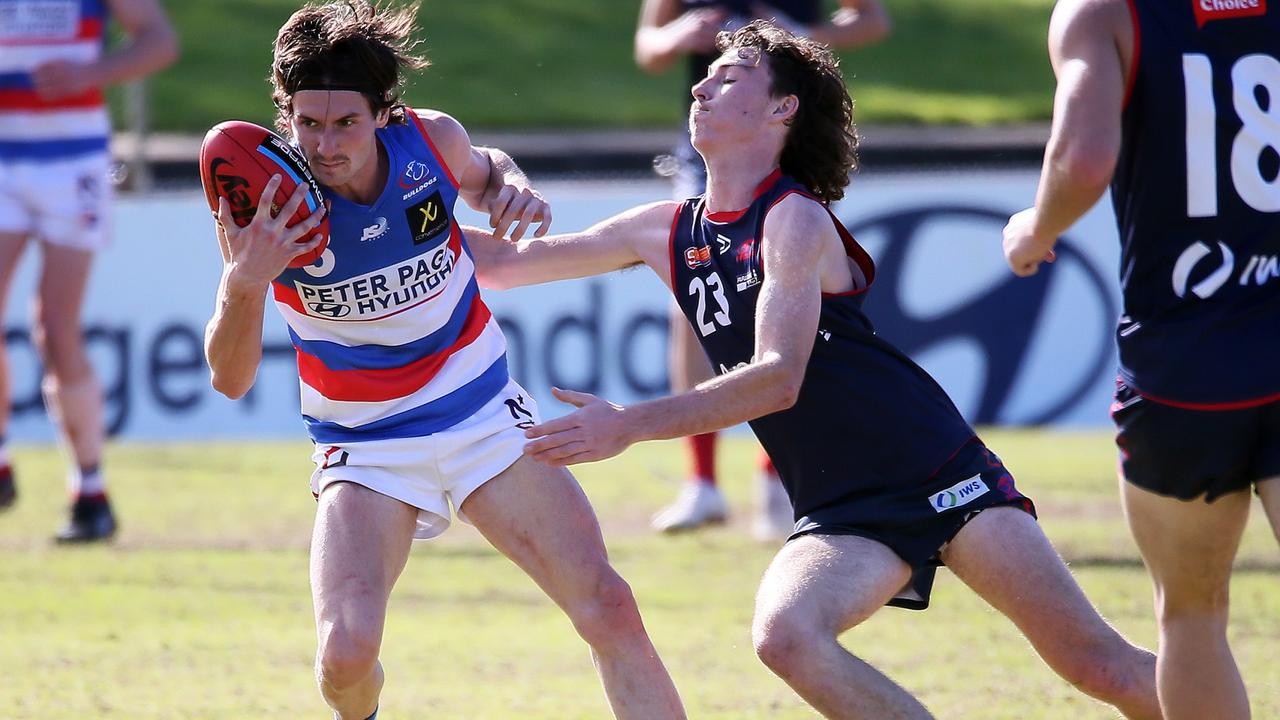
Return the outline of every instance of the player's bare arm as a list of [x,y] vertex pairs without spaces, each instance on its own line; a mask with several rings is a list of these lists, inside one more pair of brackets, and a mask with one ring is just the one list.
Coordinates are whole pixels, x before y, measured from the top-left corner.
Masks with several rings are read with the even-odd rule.
[[285,227],[305,198],[308,186],[301,182],[276,216],[271,213],[271,201],[282,179],[277,174],[266,184],[253,220],[243,228],[236,225],[226,198],[219,198],[217,232],[224,265],[215,301],[214,314],[206,327],[205,347],[213,388],[233,399],[243,396],[253,384],[262,353],[262,332],[266,293],[272,280],[283,272],[292,258],[318,247],[324,238],[317,236],[304,243],[296,242],[321,223],[326,212],[323,207],[292,227]]
[[108,5],[112,16],[128,36],[129,41],[119,49],[91,62],[77,62],[70,60],[56,60],[45,63],[33,70],[33,82],[41,96],[50,99],[77,95],[91,89],[124,82],[146,76],[171,64],[178,56],[177,37],[157,0],[109,0]]
[[1049,51],[1057,80],[1051,136],[1046,151],[1035,206],[1012,216],[1004,232],[1004,251],[1012,271],[1019,276],[1033,275],[1041,262],[1052,259],[1052,249],[1058,237],[1095,204],[1107,188],[1115,168],[1121,143],[1121,120],[1128,64],[1132,54],[1131,20],[1123,0],[1072,0],[1058,4],[1053,14],[1049,34]]
[[519,240],[533,223],[537,223],[536,236],[546,235],[552,220],[551,207],[531,185],[528,179],[510,156],[498,149],[473,146],[464,127],[448,114],[431,110],[416,110],[417,114],[459,184],[459,195],[472,209],[489,214],[490,225],[498,237],[506,237],[509,230],[511,239]]
[[689,392],[623,407],[582,392],[552,389],[557,398],[580,408],[571,414],[538,425],[525,433],[532,439],[525,451],[540,461],[562,465],[599,460],[614,456],[630,445],[643,440],[666,439],[721,429],[788,408],[796,402],[817,331],[822,291],[837,292],[849,289],[852,283],[848,270],[823,278],[832,250],[841,244],[827,212],[814,201],[793,195],[780,202],[765,219],[762,249],[766,273],[757,310],[756,345],[752,362],[700,384]]
[[812,38],[836,50],[847,50],[874,44],[888,37],[892,27],[890,16],[880,0],[841,0],[839,9],[824,23],[806,27],[772,7],[761,2],[753,4],[753,11],[757,17],[767,18],[799,35]]
[[465,231],[475,264],[478,282],[483,288],[502,289],[596,275],[644,263],[650,267],[669,285],[668,241],[677,203],[666,201],[633,208],[598,223],[580,232],[529,238],[512,243],[495,236],[495,231],[469,227]]
[[727,13],[721,8],[700,8],[682,12],[681,0],[645,0],[642,6],[634,42],[634,55],[637,66],[649,73],[661,73],[679,58],[691,54],[711,52],[714,48],[715,34],[721,30]]

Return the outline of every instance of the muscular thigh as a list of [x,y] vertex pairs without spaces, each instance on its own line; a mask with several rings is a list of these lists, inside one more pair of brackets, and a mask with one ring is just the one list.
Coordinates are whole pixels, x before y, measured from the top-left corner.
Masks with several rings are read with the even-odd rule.
[[530,575],[556,602],[564,604],[592,591],[591,579],[607,567],[606,551],[596,516],[580,486],[567,469],[541,464],[523,455],[509,467],[468,495],[459,510],[492,544]]
[[1101,623],[1089,602],[1033,517],[1019,508],[1004,506],[983,510],[966,524],[942,553],[942,559],[952,572],[995,608],[1013,620],[1033,641],[1061,638],[1068,643],[1075,634],[1096,624],[1101,632]]
[[1233,562],[1247,521],[1251,499],[1249,491],[1242,489],[1219,497],[1210,503],[1197,500],[1186,501],[1157,494],[1128,483],[1122,483],[1122,495],[1125,513],[1137,544],[1157,588],[1163,596],[1206,597],[1227,587]]
[[770,618],[785,615],[802,618],[819,626],[822,630],[837,634],[860,623],[883,606],[909,582],[912,569],[888,547],[871,539],[854,535],[829,535],[809,534],[790,540],[777,554],[766,571],[758,592],[756,604],[757,623],[770,623]]
[[418,513],[416,508],[363,486],[348,482],[335,482],[324,487],[319,496],[311,550],[311,582],[318,624],[341,621],[351,624],[374,622],[380,627],[390,592],[407,561]]

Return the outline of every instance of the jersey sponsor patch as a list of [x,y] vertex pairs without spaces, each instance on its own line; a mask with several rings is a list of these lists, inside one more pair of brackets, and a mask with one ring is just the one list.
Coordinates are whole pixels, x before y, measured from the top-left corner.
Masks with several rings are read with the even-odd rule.
[[0,40],[20,39],[25,40],[33,38],[48,39],[71,39],[76,37],[80,22],[80,0],[15,0],[0,3]]
[[1203,28],[1208,21],[1254,16],[1261,16],[1267,13],[1267,0],[1191,0],[1193,7],[1198,28]]
[[930,504],[936,513],[941,513],[965,505],[988,492],[989,488],[979,475],[975,475],[929,497]]
[[442,291],[452,273],[457,257],[447,242],[437,247],[400,263],[333,284],[315,285],[295,281],[295,287],[307,315],[327,320],[356,321],[375,320],[392,315],[427,301]]
[[424,200],[411,206],[404,211],[415,245],[426,242],[449,227],[449,217],[442,198],[441,192],[437,190]]
[[710,247],[705,246],[701,247],[690,247],[685,250],[684,257],[687,266],[691,269],[708,266],[711,264],[711,252]]

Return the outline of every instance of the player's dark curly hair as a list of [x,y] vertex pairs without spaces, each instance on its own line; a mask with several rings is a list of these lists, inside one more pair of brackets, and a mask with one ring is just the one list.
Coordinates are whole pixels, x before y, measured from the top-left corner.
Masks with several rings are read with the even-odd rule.
[[756,48],[767,58],[772,80],[770,90],[772,96],[796,95],[799,103],[786,139],[780,162],[782,171],[796,179],[820,199],[828,203],[842,198],[851,172],[856,169],[859,139],[852,121],[853,104],[840,70],[838,60],[826,46],[783,29],[766,20],[755,20],[733,32],[721,32],[716,38],[716,48],[722,53],[733,48]]
[[399,92],[402,84],[401,69],[421,69],[430,65],[425,57],[415,53],[420,43],[412,38],[418,2],[398,7],[368,0],[342,0],[306,5],[294,13],[279,30],[274,45],[274,58],[270,80],[273,88],[272,99],[277,109],[276,126],[287,134],[292,110],[292,95],[300,89],[328,88],[360,91],[366,97],[374,114],[384,110],[391,110],[391,122],[406,123]]

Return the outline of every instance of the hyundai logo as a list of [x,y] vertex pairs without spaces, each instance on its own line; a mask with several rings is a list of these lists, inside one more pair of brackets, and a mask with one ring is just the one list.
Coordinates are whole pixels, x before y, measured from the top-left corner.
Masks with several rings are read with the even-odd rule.
[[340,318],[350,314],[351,308],[347,305],[332,303],[313,302],[306,305],[312,314],[333,318]]
[[951,393],[967,418],[974,423],[1045,424],[1066,416],[1090,391],[1113,375],[1114,345],[1111,339],[1118,307],[1109,283],[1085,254],[1064,236],[1056,246],[1057,263],[1028,278],[1017,278],[1005,266],[999,243],[1007,213],[980,207],[948,205],[903,209],[846,224],[875,257],[878,271],[864,307],[878,333],[918,362],[944,357],[931,371],[943,385],[968,391]]

